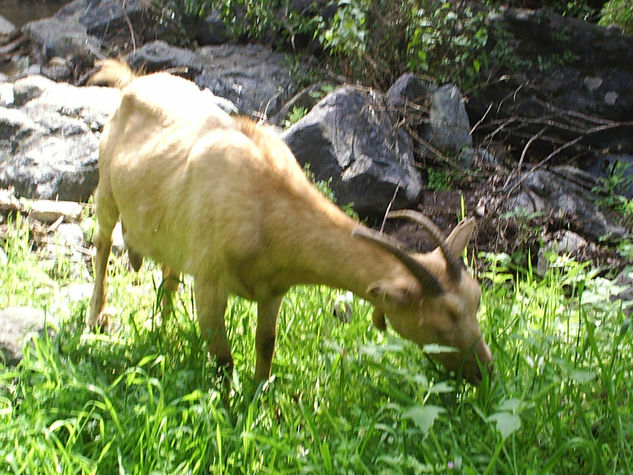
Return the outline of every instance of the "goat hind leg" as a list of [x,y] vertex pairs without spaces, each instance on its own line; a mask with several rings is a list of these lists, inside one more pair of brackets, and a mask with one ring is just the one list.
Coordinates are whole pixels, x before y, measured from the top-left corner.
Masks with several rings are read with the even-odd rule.
[[233,361],[225,325],[224,315],[226,307],[228,295],[217,287],[206,282],[203,282],[201,278],[195,278],[194,284],[196,307],[201,334],[206,339],[208,350],[211,355],[216,357],[217,364],[219,369],[224,371],[225,375],[230,375],[233,369]]
[[173,313],[173,297],[178,288],[180,282],[180,278],[179,274],[170,269],[168,266],[162,265],[161,269],[162,271],[162,281],[161,288],[162,286],[161,305],[161,316],[163,321]]
[[267,380],[270,376],[272,361],[276,339],[276,329],[279,310],[282,298],[276,297],[269,300],[258,302],[258,321],[256,333],[256,351],[257,353],[255,375],[254,376],[256,381],[260,381]]

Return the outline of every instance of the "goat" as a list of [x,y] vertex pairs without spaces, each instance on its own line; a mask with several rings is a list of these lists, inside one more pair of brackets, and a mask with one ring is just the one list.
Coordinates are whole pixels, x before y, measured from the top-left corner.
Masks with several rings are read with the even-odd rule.
[[446,239],[430,220],[418,212],[408,210],[391,212],[389,217],[412,219],[426,228],[438,246],[433,252],[421,254],[405,252],[398,243],[356,222],[328,200],[309,181],[288,147],[273,129],[242,117],[229,116],[191,81],[165,73],[136,75],[124,61],[103,60],[89,84],[110,84],[122,89],[120,104],[102,133],[99,152],[100,179],[95,194],[97,223],[94,289],[87,324],[91,328],[108,322],[105,313],[106,272],[113,228],[120,218],[133,265],[138,268],[145,256],[162,264],[165,279],[186,272],[194,277],[195,303],[200,329],[219,367],[232,371],[233,363],[224,318],[228,295],[235,294],[257,302],[256,354],[255,380],[269,379],[276,336],[276,322],[283,295],[295,284],[320,284],[349,290],[374,305],[372,320],[381,331],[386,329],[385,315],[396,332],[421,346],[433,342],[456,349],[432,356],[476,385],[482,380],[481,367],[492,370],[492,354],[483,339],[476,317],[481,295],[480,285],[467,273],[459,256],[468,244],[475,225],[472,219],[461,221]]

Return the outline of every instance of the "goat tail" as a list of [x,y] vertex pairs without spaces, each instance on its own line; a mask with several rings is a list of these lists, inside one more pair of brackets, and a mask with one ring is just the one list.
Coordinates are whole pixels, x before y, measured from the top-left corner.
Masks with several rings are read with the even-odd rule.
[[87,82],[88,85],[103,85],[115,87],[122,89],[135,79],[137,76],[124,59],[109,59],[98,60],[95,64],[98,69],[97,72],[90,77]]

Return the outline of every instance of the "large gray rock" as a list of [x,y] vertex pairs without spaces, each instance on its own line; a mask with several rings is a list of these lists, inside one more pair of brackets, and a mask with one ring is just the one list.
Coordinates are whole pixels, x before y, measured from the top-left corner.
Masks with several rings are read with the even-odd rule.
[[[472,147],[473,142],[470,133],[470,125],[462,94],[457,87],[451,84],[431,88],[429,99],[430,105],[429,122],[422,127],[422,138],[436,148],[446,153],[457,154],[467,147]],[[422,150],[427,148],[422,144]]]
[[596,204],[597,196],[590,190],[597,185],[594,177],[580,170],[569,167],[557,167],[551,170],[537,170],[528,172],[520,177],[521,183],[514,187],[516,191],[504,204],[504,211],[513,211],[519,209],[525,214],[540,213],[553,219],[563,222],[574,231],[584,237],[594,242],[604,238],[623,238],[626,234],[626,229],[612,220],[608,219],[600,208]]
[[118,103],[120,95],[118,90],[98,87],[80,88],[51,81],[41,76],[30,76],[11,83],[0,83],[0,187],[14,187],[17,194],[25,197],[77,201],[87,201],[98,181],[97,161],[99,133]]
[[76,22],[64,22],[54,18],[45,18],[27,23],[22,27],[22,32],[26,34],[30,39],[40,46],[46,58],[50,59],[54,57],[67,58],[73,58],[74,62],[86,61],[100,51],[100,43],[98,39],[88,33],[85,26]]
[[283,137],[301,164],[308,164],[318,180],[331,180],[331,187],[340,205],[351,203],[361,216],[382,217],[398,188],[394,207],[410,206],[415,202],[422,188],[420,176],[413,166],[413,145],[408,135],[396,125],[386,110],[384,98],[374,91],[368,92],[349,87],[344,87],[333,92],[318,103],[311,112],[284,133]]
[[186,68],[182,75],[196,82],[200,87],[209,89],[216,95],[230,100],[237,108],[240,113],[266,119],[275,123],[284,118],[276,116],[285,102],[298,91],[292,73],[287,65],[283,54],[277,53],[264,46],[252,44],[246,45],[235,45],[206,46],[193,51],[172,46],[162,41],[154,41],[147,44],[128,57],[129,63],[135,67],[144,67],[146,71],[155,71],[173,68]]
[[[471,122],[475,123],[485,116],[486,120],[478,130],[481,135],[494,134],[493,139],[515,147],[519,154],[529,139],[546,127],[546,132],[542,140],[536,140],[529,148],[534,155],[546,156],[555,147],[587,132],[578,147],[568,149],[569,155],[560,154],[551,159],[553,164],[563,163],[571,156],[589,156],[593,151],[587,145],[620,153],[633,153],[633,126],[629,124],[633,113],[633,38],[625,35],[616,29],[602,27],[569,17],[564,17],[541,10],[504,9],[490,20],[496,25],[496,31],[504,31],[504,36],[488,43],[512,48],[512,56],[495,65],[493,54],[489,81],[469,97],[468,109]],[[603,125],[608,121],[629,122],[626,126],[599,131],[595,130],[596,126]],[[505,120],[508,125],[500,127]]]
[[46,316],[43,311],[27,307],[10,307],[0,310],[0,357],[9,366],[15,365],[23,358],[23,348],[26,342],[33,333],[43,335],[46,328],[48,328],[46,321]]
[[207,46],[196,50],[205,60],[205,71],[194,80],[201,86],[207,87],[215,94],[228,99],[235,104],[242,113],[256,116],[278,124],[276,115],[287,100],[294,96],[298,89],[287,61],[286,56],[261,45],[252,44],[242,45]]
[[[127,0],[123,2],[119,0],[74,0],[60,9],[54,18],[67,24],[78,23],[84,26],[88,33],[106,41],[119,40],[129,40],[130,33],[127,20],[131,22],[137,44],[155,32],[157,25],[150,21],[149,8],[156,0]],[[121,6],[125,4],[125,16]]]
[[[387,104],[395,113],[404,118],[409,126],[415,128],[422,141],[417,145],[421,156],[429,155],[433,156],[436,150],[451,156],[459,156],[464,149],[472,149],[473,142],[470,133],[470,124],[462,95],[458,88],[451,84],[440,86],[430,83],[424,82],[412,73],[406,73],[397,79],[386,93]],[[467,167],[471,164],[466,161],[463,165]]]
[[429,108],[428,97],[433,89],[437,87],[423,81],[412,73],[405,73],[394,82],[385,94],[386,100],[389,107],[413,122],[415,126],[421,125],[424,114],[424,110]]
[[178,74],[191,80],[193,80],[204,71],[205,65],[201,56],[195,51],[189,49],[173,46],[163,41],[157,40],[148,43],[144,45],[135,52],[131,53],[127,58],[128,63],[135,69],[141,69],[147,73],[173,69],[179,70]]

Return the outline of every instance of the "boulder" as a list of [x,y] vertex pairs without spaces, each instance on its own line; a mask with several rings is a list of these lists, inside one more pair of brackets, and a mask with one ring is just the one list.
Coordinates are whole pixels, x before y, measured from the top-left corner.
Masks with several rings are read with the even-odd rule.
[[[470,135],[470,125],[462,94],[457,87],[451,84],[446,84],[439,87],[431,87],[429,98],[430,105],[429,122],[422,127],[422,138],[436,148],[445,153],[458,154],[464,149],[473,145],[472,137]],[[426,151],[426,146],[421,144],[423,155]]]
[[27,307],[11,307],[0,310],[0,351],[1,357],[7,365],[12,366],[17,364],[23,358],[23,347],[33,333],[43,335],[46,330],[51,331],[47,324],[46,316],[43,311]]
[[387,104],[412,127],[416,129],[418,135],[422,139],[418,145],[420,156],[433,155],[435,149],[451,156],[463,157],[463,165],[468,167],[472,160],[468,160],[468,155],[459,155],[464,149],[472,149],[473,143],[470,133],[470,125],[463,97],[458,88],[451,84],[447,84],[440,86],[430,83],[424,82],[412,73],[406,73],[396,80],[386,93]]
[[219,12],[217,10],[213,10],[204,20],[195,38],[199,45],[203,46],[212,45],[217,45],[225,43],[230,40],[230,32],[224,23]]
[[[626,234],[626,229],[616,222],[608,218],[596,203],[597,197],[591,190],[597,185],[594,177],[578,169],[564,166],[546,170],[540,169],[526,172],[510,187],[516,190],[505,202],[504,211],[512,211],[521,210],[522,214],[528,215],[534,213],[539,213],[553,218],[558,221],[563,222],[573,231],[586,239],[596,242],[605,238],[623,238]],[[572,240],[566,240],[567,244],[573,244]]]
[[[66,24],[82,24],[88,33],[108,42],[119,41],[131,41],[129,28],[127,23],[128,19],[132,26],[137,44],[155,35],[160,26],[151,21],[149,7],[156,0],[127,0],[123,2],[119,0],[74,0],[60,9],[54,18]],[[125,5],[125,15],[122,9],[122,5]]]
[[413,167],[413,143],[405,131],[397,127],[387,109],[384,97],[377,92],[361,90],[351,87],[343,87],[326,96],[304,117],[283,134],[283,138],[290,147],[301,164],[309,164],[317,180],[331,180],[330,186],[340,205],[352,203],[354,208],[361,216],[376,217],[383,216],[392,199],[394,208],[412,206],[423,188],[418,171]]
[[285,56],[266,47],[254,44],[240,45],[234,44],[202,47],[193,51],[172,46],[162,41],[154,41],[147,44],[127,58],[133,67],[144,67],[146,71],[186,68],[181,74],[197,83],[202,88],[207,88],[216,95],[227,99],[235,105],[240,113],[268,120],[275,124],[284,119],[276,114],[281,110],[284,103],[296,93],[297,87],[293,79],[293,74],[286,64]]
[[41,76],[30,76],[11,83],[0,83],[1,98],[0,109],[0,187],[13,187],[18,195],[31,198],[86,201],[98,182],[97,162],[99,133],[118,103],[120,95],[119,90],[97,87],[78,88],[67,84],[54,82]]
[[411,121],[410,123],[416,127],[420,125],[424,122],[424,117],[428,117],[428,113],[426,113],[429,109],[428,97],[432,90],[435,86],[421,80],[414,73],[405,73],[396,80],[387,91],[385,95],[386,100],[389,107]]
[[588,241],[581,236],[569,230],[559,230],[546,242],[544,246],[539,249],[538,253],[536,270],[538,275],[543,277],[550,266],[550,262],[548,254],[567,255],[576,258],[581,255],[582,250],[589,245]]
[[44,18],[26,23],[22,28],[22,32],[28,36],[33,42],[40,46],[45,58],[49,60],[55,57],[66,58],[72,58],[74,63],[87,62],[92,58],[94,54],[100,52],[100,41],[95,37],[89,34],[85,26],[79,23],[73,22],[64,22],[54,18]]
[[[570,17],[565,17],[542,10],[502,9],[490,19],[499,33],[489,41],[491,62],[490,80],[470,96],[467,106],[471,122],[475,123],[486,117],[478,130],[480,138],[503,142],[512,146],[517,156],[521,154],[528,140],[545,128],[543,136],[530,145],[530,154],[537,159],[547,156],[555,148],[580,136],[582,141],[567,150],[567,154],[558,154],[550,161],[555,165],[568,162],[570,157],[592,158],[592,147],[617,153],[633,153],[633,96],[630,92],[633,84],[633,40],[616,29],[602,27]],[[627,122],[620,126],[608,126],[610,122]]]
[[163,41],[157,40],[148,43],[144,45],[136,51],[127,56],[127,60],[130,65],[137,70],[141,69],[146,72],[155,72],[170,69],[177,70],[178,74],[188,79],[193,80],[204,71],[205,65],[201,56],[195,51],[189,49],[176,47],[169,44]]

